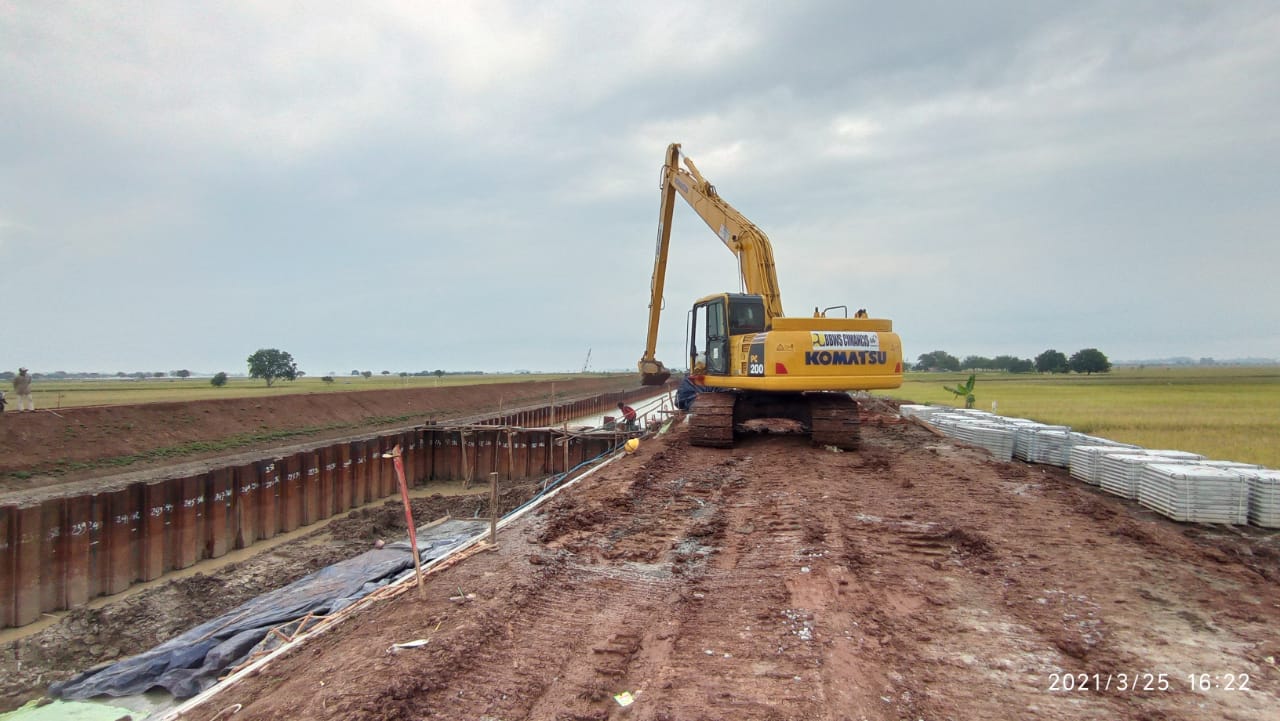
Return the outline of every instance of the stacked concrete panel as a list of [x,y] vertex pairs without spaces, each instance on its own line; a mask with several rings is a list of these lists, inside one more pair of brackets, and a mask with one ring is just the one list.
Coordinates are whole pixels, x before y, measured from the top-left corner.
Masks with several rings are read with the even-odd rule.
[[[1256,465],[1232,461],[1206,460],[1198,454],[1174,450],[1149,450],[1070,430],[1067,426],[1051,426],[1023,419],[1003,417],[977,410],[905,404],[899,408],[903,417],[919,419],[951,437],[988,449],[996,459],[1007,460],[1002,442],[1007,433],[1013,433],[1013,456],[1025,461],[1067,467],[1072,477],[1128,499],[1133,499],[1175,520],[1236,524],[1251,523],[1265,527],[1280,527],[1280,472],[1264,469]],[[1198,470],[1170,470],[1184,465],[1198,467]],[[1245,479],[1242,484],[1228,477],[1230,473]]]
[[[1059,451],[1066,442],[1065,437],[1070,430],[1068,426],[1039,424],[1023,424],[1016,429],[1014,456],[1022,461],[1042,463],[1041,458],[1051,457],[1054,451]],[[1066,466],[1065,461],[1061,465]]]
[[963,421],[953,425],[954,435],[958,440],[986,449],[996,460],[1007,461],[1011,460],[1015,441],[1015,431],[1012,427],[986,421]]
[[1249,486],[1249,521],[1255,525],[1266,528],[1280,528],[1280,470],[1259,468],[1255,469],[1231,469],[1233,473],[1245,479]]
[[1099,461],[1099,477],[1100,485],[1104,490],[1127,499],[1136,499],[1138,489],[1137,482],[1143,466],[1153,463],[1175,463],[1202,460],[1203,456],[1187,452],[1172,450],[1138,450],[1129,452],[1105,453]]
[[1249,521],[1249,480],[1234,471],[1193,464],[1145,463],[1140,469],[1137,487],[1137,496],[1140,504],[1177,521],[1242,525]]
[[1133,450],[1138,451],[1143,450],[1135,446],[1110,442],[1098,444],[1095,437],[1092,443],[1071,446],[1068,456],[1068,467],[1071,476],[1095,486],[1100,485],[1100,459],[1104,454]]

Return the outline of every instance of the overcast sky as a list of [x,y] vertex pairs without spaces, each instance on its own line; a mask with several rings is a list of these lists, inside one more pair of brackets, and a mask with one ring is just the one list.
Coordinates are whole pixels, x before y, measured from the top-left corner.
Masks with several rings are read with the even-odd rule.
[[[246,370],[245,357],[262,346],[287,350],[309,374],[443,369],[580,369],[590,348],[592,369],[633,368],[643,349],[658,210],[658,175],[667,143],[678,142],[725,198],[771,236],[788,314],[842,304],[893,319],[909,358],[936,349],[987,356],[1098,347],[1112,358],[1280,356],[1280,5],[1273,2],[685,2],[55,3],[0,1],[0,367],[39,371]],[[659,358],[682,368],[685,312],[697,296],[739,288],[734,258],[684,204],[676,208]]]

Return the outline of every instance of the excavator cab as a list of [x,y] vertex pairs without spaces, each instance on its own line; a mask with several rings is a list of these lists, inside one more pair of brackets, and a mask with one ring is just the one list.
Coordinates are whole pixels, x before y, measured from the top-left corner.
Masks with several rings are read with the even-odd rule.
[[758,295],[725,293],[701,299],[693,306],[690,334],[690,347],[689,352],[691,372],[696,375],[729,375],[731,367],[731,337],[762,332],[766,330],[764,299]]

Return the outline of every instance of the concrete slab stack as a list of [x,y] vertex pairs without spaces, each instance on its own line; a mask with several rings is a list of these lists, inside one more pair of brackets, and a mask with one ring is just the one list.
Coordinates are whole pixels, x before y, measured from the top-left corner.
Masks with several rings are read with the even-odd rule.
[[[1065,442],[1066,435],[1071,430],[1067,425],[1026,424],[1018,426],[1015,437],[1014,457],[1029,462],[1045,462],[1037,459],[1051,457],[1053,449],[1061,449]],[[1065,461],[1061,465],[1066,466]]]
[[1175,450],[1139,450],[1130,452],[1107,453],[1102,456],[1099,463],[1100,470],[1099,475],[1100,485],[1104,490],[1127,499],[1135,499],[1137,495],[1139,474],[1144,466],[1153,463],[1165,463],[1170,464],[1204,459],[1202,455]]
[[1242,525],[1248,523],[1249,509],[1249,480],[1231,470],[1191,464],[1146,463],[1140,469],[1137,486],[1137,496],[1140,504],[1177,521]]
[[1104,454],[1120,452],[1127,450],[1142,451],[1138,447],[1121,444],[1110,443],[1102,445],[1073,445],[1068,454],[1068,467],[1071,476],[1091,485],[1100,485],[1100,460]]
[[996,460],[1011,461],[1013,452],[1015,432],[1013,428],[1005,425],[984,421],[962,421],[954,425],[954,436],[959,440],[986,449]]
[[1232,472],[1245,479],[1249,485],[1249,506],[1248,519],[1252,524],[1266,528],[1280,528],[1280,470],[1259,468],[1257,469],[1233,469]]

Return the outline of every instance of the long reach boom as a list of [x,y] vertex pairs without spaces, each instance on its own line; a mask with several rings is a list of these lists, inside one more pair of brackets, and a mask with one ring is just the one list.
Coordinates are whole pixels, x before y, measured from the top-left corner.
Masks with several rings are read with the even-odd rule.
[[[668,148],[662,172],[660,214],[654,271],[651,281],[651,296],[645,352],[638,364],[644,385],[661,385],[671,374],[655,357],[675,197],[678,192],[737,258],[741,285],[746,293],[763,297],[767,331],[775,317],[783,317],[783,312],[771,244],[766,234],[719,196],[714,186],[703,177],[689,157],[680,155],[680,144],[672,143]],[[680,168],[681,159],[687,168]]]

